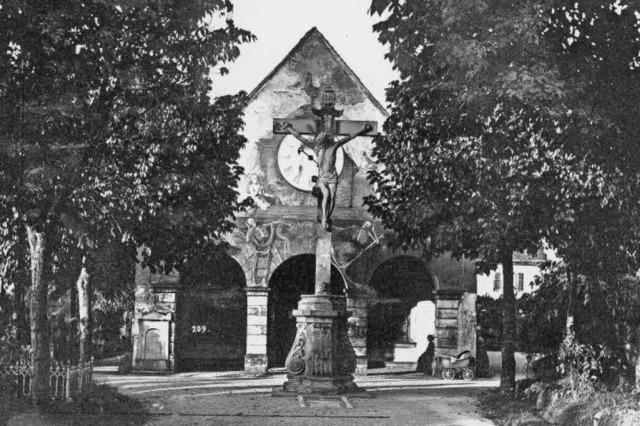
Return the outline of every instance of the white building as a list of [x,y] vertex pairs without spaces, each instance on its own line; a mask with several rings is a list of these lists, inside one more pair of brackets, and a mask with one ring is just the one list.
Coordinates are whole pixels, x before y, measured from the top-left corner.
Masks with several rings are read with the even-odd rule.
[[[536,276],[540,275],[541,271],[540,267],[543,262],[553,258],[553,255],[544,251],[539,251],[536,255],[532,256],[527,254],[519,253],[515,253],[513,257],[513,282],[516,298],[520,297],[526,293],[531,293],[536,289],[533,285]],[[480,296],[489,296],[496,299],[503,295],[504,277],[502,265],[498,265],[497,269],[487,275],[483,274],[477,274],[477,294]]]

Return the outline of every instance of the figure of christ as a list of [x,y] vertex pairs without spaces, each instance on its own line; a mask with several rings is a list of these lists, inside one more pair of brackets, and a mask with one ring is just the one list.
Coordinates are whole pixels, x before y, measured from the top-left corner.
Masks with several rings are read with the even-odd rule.
[[[321,210],[320,221],[324,229],[331,232],[331,218],[335,205],[338,180],[338,174],[336,168],[336,162],[337,150],[342,146],[359,136],[365,135],[373,129],[370,124],[366,124],[362,130],[358,132],[336,140],[332,130],[335,128],[335,119],[333,115],[323,110],[322,119],[322,129],[313,140],[308,140],[295,130],[291,124],[287,123],[286,130],[295,137],[306,147],[310,148],[315,152],[319,171],[316,184],[321,194]],[[299,153],[303,148],[302,146]]]

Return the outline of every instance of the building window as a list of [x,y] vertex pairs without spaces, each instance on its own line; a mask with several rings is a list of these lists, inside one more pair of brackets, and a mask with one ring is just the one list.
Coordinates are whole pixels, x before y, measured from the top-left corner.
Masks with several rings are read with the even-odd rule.
[[496,291],[500,291],[502,286],[501,273],[497,272],[496,272],[494,277],[493,290]]
[[524,274],[522,273],[518,273],[517,276],[517,290],[519,291],[523,291],[524,289]]

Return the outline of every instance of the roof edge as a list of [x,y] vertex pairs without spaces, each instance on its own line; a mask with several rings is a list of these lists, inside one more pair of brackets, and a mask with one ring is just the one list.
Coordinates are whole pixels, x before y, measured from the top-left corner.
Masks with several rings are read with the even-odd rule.
[[249,94],[249,103],[253,100],[267,83],[284,65],[291,56],[314,34],[318,34],[321,40],[335,57],[340,65],[342,65],[369,99],[384,116],[388,117],[389,113],[386,109],[376,98],[358,76],[335,49],[318,29],[315,25],[303,35],[303,36],[284,57],[258,84]]

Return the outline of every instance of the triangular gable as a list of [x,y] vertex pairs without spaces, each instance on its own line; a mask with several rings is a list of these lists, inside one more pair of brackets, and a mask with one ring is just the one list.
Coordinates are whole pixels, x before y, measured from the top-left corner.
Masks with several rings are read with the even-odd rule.
[[322,43],[336,61],[346,72],[353,81],[359,90],[363,92],[369,100],[385,117],[389,115],[387,111],[382,104],[378,101],[364,84],[317,28],[313,27],[307,32],[289,52],[259,84],[254,89],[249,96],[249,102],[255,99],[270,80],[298,53],[302,50],[306,43],[315,37]]
[[[342,120],[363,121],[375,121],[379,130],[388,116],[387,112],[319,31],[314,27],[304,35],[296,45],[251,93],[249,101],[244,110],[245,125],[243,133],[247,141],[239,156],[238,163],[246,172],[237,186],[241,198],[262,191],[274,200],[263,204],[266,210],[275,205],[295,207],[316,207],[317,201],[310,192],[291,185],[282,174],[278,154],[285,135],[273,135],[273,118],[317,118],[311,112],[311,106],[318,106],[321,92],[330,87],[335,92],[337,108],[343,111]],[[367,172],[378,167],[373,156],[373,143],[370,137],[358,137],[343,147],[346,158],[351,160],[345,163],[346,172],[338,185],[337,207],[361,206],[363,198],[371,193],[371,188],[367,180]]]

